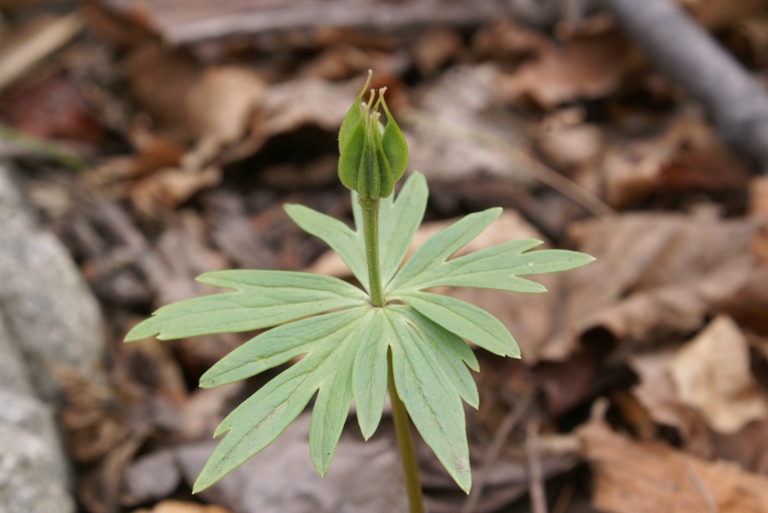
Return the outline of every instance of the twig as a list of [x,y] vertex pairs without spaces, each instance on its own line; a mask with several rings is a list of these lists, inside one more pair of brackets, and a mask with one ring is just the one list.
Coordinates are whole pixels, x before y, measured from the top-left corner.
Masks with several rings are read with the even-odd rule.
[[515,406],[502,420],[495,433],[493,438],[484,455],[482,466],[475,476],[475,483],[470,493],[462,506],[461,513],[472,513],[477,507],[484,491],[486,481],[491,469],[496,462],[501,451],[510,434],[514,428],[528,409],[532,402],[533,396],[528,394],[515,404]]
[[768,172],[768,96],[746,70],[674,2],[667,0],[600,0],[600,4],[613,15],[634,42],[644,50],[650,60],[664,73],[687,90],[693,98],[702,104],[712,119],[721,138],[725,143],[753,158],[762,172]]
[[50,23],[21,43],[7,47],[0,55],[0,91],[16,81],[41,61],[67,44],[83,29],[84,24],[79,14],[70,14]]
[[541,458],[539,446],[539,439],[540,421],[537,419],[533,419],[526,425],[527,439],[526,448],[527,446],[529,469],[529,491],[532,513],[547,513],[547,503],[544,488],[544,482]]

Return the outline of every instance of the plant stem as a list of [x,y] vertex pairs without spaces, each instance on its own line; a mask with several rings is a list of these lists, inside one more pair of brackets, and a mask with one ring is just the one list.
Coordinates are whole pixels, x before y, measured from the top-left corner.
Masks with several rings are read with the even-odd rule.
[[392,411],[405,479],[409,504],[410,513],[424,513],[422,490],[412,437],[408,413],[396,390],[394,381],[391,352],[388,352],[388,389],[391,401]]
[[[404,473],[409,504],[410,513],[424,513],[423,500],[421,486],[415,454],[408,413],[397,392],[394,380],[391,350],[388,354],[388,389],[392,407],[392,411]],[[363,218],[363,232],[365,243],[370,295],[372,305],[378,307],[383,306],[383,299],[379,257],[378,219],[380,199],[359,199],[362,208]]]
[[374,306],[379,307],[383,305],[383,300],[379,258],[378,216],[380,199],[364,199],[360,198],[359,202],[362,208],[363,218],[363,232],[365,243],[369,282],[369,286],[371,302]]

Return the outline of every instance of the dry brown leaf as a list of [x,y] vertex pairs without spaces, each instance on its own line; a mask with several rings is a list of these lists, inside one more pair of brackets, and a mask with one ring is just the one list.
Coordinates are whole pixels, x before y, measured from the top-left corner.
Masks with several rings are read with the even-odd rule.
[[733,465],[720,462],[710,462],[690,456],[660,443],[637,443],[626,437],[615,433],[603,422],[594,421],[577,430],[584,443],[584,455],[593,470],[595,478],[593,497],[594,507],[607,513],[757,513],[768,511],[768,478],[744,472]]
[[603,97],[612,91],[619,85],[629,46],[624,38],[614,33],[572,38],[561,47],[551,44],[547,50],[539,53],[538,58],[531,62],[521,65],[519,69],[511,74],[500,76],[497,83],[501,96],[510,100],[516,100],[526,96],[545,108],[552,108],[565,102],[582,98],[593,99]]
[[199,191],[218,184],[221,179],[221,170],[217,167],[209,167],[197,171],[175,168],[165,168],[157,171],[146,178],[129,186],[124,192],[137,210],[146,216],[153,217],[159,208],[174,209]]
[[739,463],[743,468],[759,474],[768,475],[768,421],[751,422],[738,432],[731,434],[723,434],[715,433],[713,437],[713,444],[718,457]]
[[723,147],[710,127],[697,111],[678,116],[663,133],[651,138],[619,142],[607,148],[606,155],[601,166],[606,200],[611,206],[624,207],[635,205],[655,193],[666,191],[695,190],[721,194],[728,190],[740,191],[745,187],[750,173],[746,166]]
[[551,49],[551,41],[541,33],[506,20],[491,23],[479,29],[472,40],[472,49],[482,56],[487,56],[496,61],[507,62],[513,62],[539,55]]
[[419,39],[413,50],[416,63],[422,75],[429,77],[434,75],[440,71],[440,68],[452,59],[458,52],[462,45],[462,38],[456,31],[442,28],[435,28],[425,32]]
[[681,402],[700,411],[714,430],[724,433],[733,433],[741,429],[749,422],[768,418],[768,406],[751,374],[748,343],[738,326],[728,317],[722,316],[717,318],[694,339],[680,350],[670,364],[670,370]]
[[[724,307],[724,311],[735,319],[744,328],[763,335],[768,335],[768,317],[766,313],[768,309],[768,267],[764,261],[763,265],[754,269],[747,283]],[[762,227],[760,234],[765,234],[766,227]]]
[[753,252],[755,257],[760,264],[768,265],[768,177],[755,177],[750,182],[749,189],[750,193],[749,210],[750,214],[760,219],[763,223],[760,229],[755,235],[753,242]]
[[688,9],[698,22],[711,31],[716,31],[724,28],[733,23],[749,17],[763,10],[765,6],[764,0],[742,0],[735,2],[731,0],[678,0]]
[[134,510],[134,513],[231,513],[231,511],[222,507],[214,505],[207,505],[191,502],[185,502],[173,500],[166,500],[159,503],[150,510],[148,509],[142,509]]
[[194,60],[182,51],[174,51],[155,42],[149,42],[133,49],[122,64],[133,93],[142,110],[151,116],[155,124],[155,131],[169,137],[175,142],[185,142],[192,136],[189,112],[187,106],[187,96],[198,78],[197,66]]
[[500,108],[496,84],[500,72],[495,64],[485,63],[477,66],[457,66],[442,74],[435,84],[425,90],[420,103],[423,110],[416,116],[405,121],[412,122],[412,129],[407,132],[410,167],[424,173],[428,180],[454,181],[481,173],[514,180],[525,183],[531,181],[530,168],[523,160],[510,158],[509,152],[499,148],[499,144],[505,144],[514,149],[519,142],[519,135],[523,129],[522,121],[510,112]]
[[206,69],[190,88],[187,98],[189,115],[191,120],[196,141],[194,149],[184,157],[185,169],[199,169],[216,158],[224,147],[244,139],[254,112],[264,97],[267,87],[265,83],[255,71],[247,68],[232,66],[219,66]]
[[[753,266],[749,251],[750,240],[755,229],[755,222],[745,219],[723,221],[708,215],[690,216],[675,214],[629,214],[606,221],[591,220],[572,225],[571,236],[580,251],[596,256],[597,261],[586,267],[567,273],[568,288],[573,291],[566,306],[564,323],[576,330],[559,336],[580,336],[598,327],[616,340],[648,344],[666,337],[680,338],[700,328],[707,314],[716,311],[748,281]],[[566,341],[555,345],[569,347]],[[577,345],[573,339],[570,348]]]
[[536,148],[543,156],[549,162],[556,168],[563,171],[572,171],[575,167],[593,162],[599,155],[603,149],[604,143],[603,133],[597,126],[567,119],[570,113],[564,112],[559,112],[544,119],[534,136],[534,141]]
[[630,356],[629,361],[630,367],[640,376],[640,383],[633,388],[631,392],[648,412],[653,421],[660,424],[675,427],[683,443],[683,447],[689,452],[702,457],[711,457],[714,451],[709,430],[702,416],[696,411],[680,402],[676,388],[669,371],[669,367],[677,353],[677,349],[669,348]]
[[350,105],[349,99],[358,93],[361,80],[353,80],[351,86],[334,84],[314,78],[306,78],[272,86],[265,96],[262,106],[265,118],[262,125],[258,128],[264,138],[292,131],[304,125],[314,125],[332,132],[337,132]]

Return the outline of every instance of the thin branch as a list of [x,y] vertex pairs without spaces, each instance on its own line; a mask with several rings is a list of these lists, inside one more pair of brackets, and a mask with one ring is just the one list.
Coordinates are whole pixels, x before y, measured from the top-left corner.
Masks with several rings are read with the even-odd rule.
[[754,159],[762,172],[768,171],[768,96],[748,72],[703,29],[698,25],[675,3],[668,0],[600,0],[600,4],[613,15],[632,40],[643,49],[651,62],[670,78],[685,88],[692,97],[702,104],[711,118],[722,140],[727,144]]

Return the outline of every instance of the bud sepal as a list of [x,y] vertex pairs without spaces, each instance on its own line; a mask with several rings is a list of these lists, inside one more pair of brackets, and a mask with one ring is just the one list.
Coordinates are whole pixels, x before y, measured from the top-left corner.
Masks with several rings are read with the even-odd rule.
[[[408,162],[408,150],[406,141],[399,127],[392,116],[384,99],[385,87],[376,91],[371,88],[368,102],[362,101],[371,80],[372,74],[369,70],[368,78],[356,100],[349,110],[342,124],[339,135],[339,144],[340,156],[338,169],[341,182],[348,188],[357,192],[361,200],[383,198],[389,196],[394,188],[394,183],[402,177]],[[380,122],[381,114],[378,110],[381,105],[386,117],[386,126]]]

